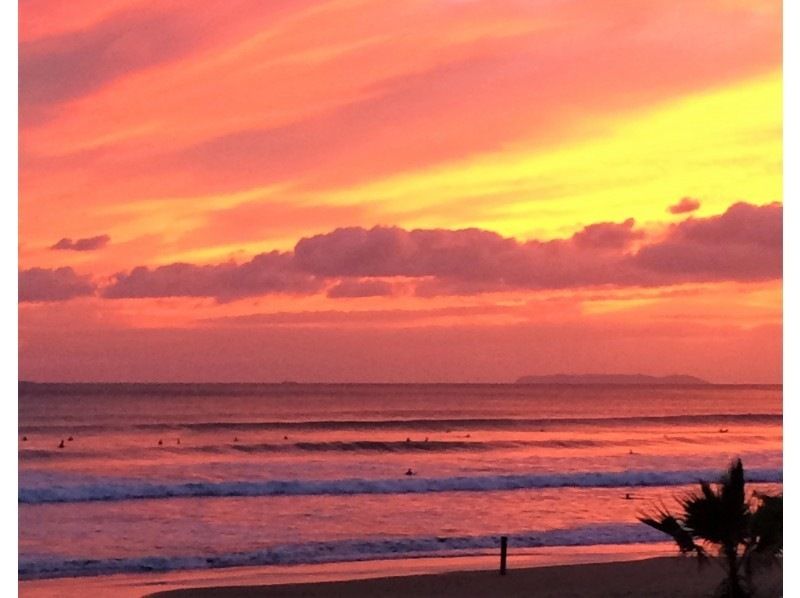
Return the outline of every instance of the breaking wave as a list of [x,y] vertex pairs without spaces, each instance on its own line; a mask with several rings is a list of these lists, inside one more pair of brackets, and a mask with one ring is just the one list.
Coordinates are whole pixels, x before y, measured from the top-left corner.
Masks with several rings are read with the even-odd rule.
[[131,426],[122,425],[74,424],[34,425],[20,426],[20,433],[65,432],[100,432],[114,430],[138,429],[144,431],[192,430],[196,431],[321,430],[407,430],[412,429],[425,432],[445,432],[457,430],[494,429],[534,430],[557,426],[614,426],[634,424],[652,424],[676,426],[698,424],[781,424],[782,414],[766,413],[714,413],[689,415],[561,418],[427,418],[405,419],[350,420],[264,421],[226,421],[135,424]]
[[[244,497],[430,493],[441,492],[474,492],[567,487],[583,488],[604,487],[644,487],[686,485],[702,480],[716,481],[720,475],[718,470],[654,471],[645,470],[625,470],[627,471],[481,476],[467,476],[426,478],[421,476],[381,479],[287,480],[161,483],[137,480],[106,480],[77,484],[19,488],[19,504],[67,503],[95,501],[115,501],[193,497]],[[758,483],[782,483],[782,469],[749,469],[746,480]]]
[[[380,538],[354,539],[279,545],[253,551],[199,556],[150,556],[119,558],[77,559],[62,559],[51,557],[20,558],[18,574],[20,579],[35,579],[102,575],[122,573],[160,572],[179,570],[231,567],[302,564],[387,559],[452,554],[462,556],[487,554],[496,551],[499,545],[499,537],[493,534],[481,536]],[[606,524],[563,529],[521,532],[508,536],[511,549],[540,547],[643,543],[664,541],[664,535],[641,524]]]

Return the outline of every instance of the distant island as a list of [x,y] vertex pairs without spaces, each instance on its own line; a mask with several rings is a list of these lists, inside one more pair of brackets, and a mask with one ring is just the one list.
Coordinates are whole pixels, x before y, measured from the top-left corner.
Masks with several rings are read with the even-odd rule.
[[653,376],[640,374],[556,374],[554,375],[524,376],[517,379],[516,384],[526,384],[555,385],[559,384],[570,385],[600,385],[604,384],[611,385],[707,385],[712,383],[697,377],[686,375]]

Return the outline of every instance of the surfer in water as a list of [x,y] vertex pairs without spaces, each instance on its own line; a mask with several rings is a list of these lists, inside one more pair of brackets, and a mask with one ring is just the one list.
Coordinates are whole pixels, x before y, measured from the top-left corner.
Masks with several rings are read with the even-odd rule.
[[416,475],[414,471],[410,468],[405,472],[406,477],[407,476],[412,476]]

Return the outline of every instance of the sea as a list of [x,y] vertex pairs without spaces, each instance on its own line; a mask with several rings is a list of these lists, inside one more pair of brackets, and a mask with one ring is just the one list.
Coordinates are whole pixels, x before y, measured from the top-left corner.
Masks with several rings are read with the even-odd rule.
[[440,562],[444,559],[497,554],[500,536],[507,536],[510,555],[530,553],[601,555],[613,547],[618,555],[664,544],[664,536],[637,521],[637,517],[663,505],[670,508],[700,480],[717,481],[732,459],[742,458],[750,491],[782,491],[782,386],[698,386],[470,384],[19,384],[19,574],[21,596],[44,580],[59,580],[59,589],[121,575],[168,576],[200,571],[258,568],[267,584],[271,570],[364,562]]

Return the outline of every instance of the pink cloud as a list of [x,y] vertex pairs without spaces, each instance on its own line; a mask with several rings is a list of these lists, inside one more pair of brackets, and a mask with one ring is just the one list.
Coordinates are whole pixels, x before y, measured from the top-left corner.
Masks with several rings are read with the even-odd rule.
[[635,220],[630,218],[621,223],[601,223],[589,225],[573,236],[573,240],[578,247],[600,250],[606,249],[613,250],[626,249],[633,241],[644,238],[644,232],[640,230],[634,230]]
[[681,214],[691,212],[696,210],[701,206],[700,201],[689,197],[683,197],[679,202],[668,207],[668,212],[672,214]]
[[330,298],[355,298],[362,297],[391,296],[393,293],[393,285],[383,280],[357,279],[350,279],[349,278],[341,281],[327,291],[326,295]]
[[110,236],[106,235],[101,235],[89,238],[83,238],[75,240],[68,238],[63,238],[53,245],[49,249],[58,250],[89,251],[100,249],[106,246],[110,240]]
[[[23,38],[19,46],[20,96],[21,120],[25,123],[37,124],[53,115],[57,106],[91,95],[125,77],[171,63],[189,63],[209,48],[232,42],[249,29],[257,28],[261,19],[269,19],[303,6],[308,0],[278,0],[268,3],[244,0],[226,4],[178,0],[146,6],[141,3],[119,3],[103,9],[81,6],[70,12],[61,6],[48,6],[46,2],[21,6],[20,30],[39,29],[42,34]],[[57,19],[48,19],[54,13],[72,25],[60,28]],[[80,18],[95,12],[95,19]]]
[[177,12],[163,12],[128,9],[109,16],[87,28],[20,44],[20,106],[23,120],[37,120],[47,116],[51,107],[80,97],[98,89],[130,72],[175,59],[188,52],[198,42],[190,20]]
[[[353,324],[358,325],[418,323],[425,320],[452,317],[478,318],[482,316],[502,315],[511,312],[512,308],[495,305],[480,305],[478,306],[453,306],[425,309],[336,310],[262,313],[223,317],[208,319],[205,323],[230,327],[260,327],[278,325],[332,325]],[[560,303],[559,308],[564,308]]]

